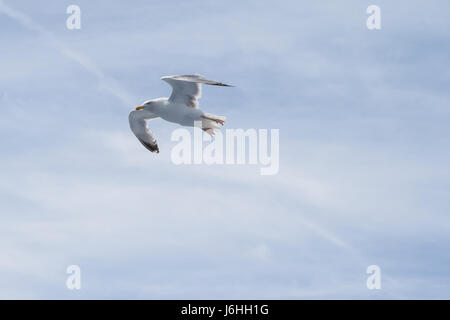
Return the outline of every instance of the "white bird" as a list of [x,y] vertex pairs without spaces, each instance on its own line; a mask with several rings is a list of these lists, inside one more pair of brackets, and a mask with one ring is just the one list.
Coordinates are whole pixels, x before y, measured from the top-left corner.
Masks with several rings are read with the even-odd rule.
[[202,130],[214,136],[214,130],[221,128],[225,121],[226,117],[205,113],[199,108],[198,100],[201,96],[201,84],[231,87],[231,86],[220,82],[209,80],[199,75],[181,75],[177,76],[165,76],[160,79],[170,84],[172,88],[172,95],[168,98],[160,98],[148,100],[129,113],[129,123],[132,131],[138,139],[146,148],[152,152],[160,153],[154,134],[147,128],[148,120],[159,117],[167,121],[179,124],[183,126],[194,126],[194,121],[201,121]]

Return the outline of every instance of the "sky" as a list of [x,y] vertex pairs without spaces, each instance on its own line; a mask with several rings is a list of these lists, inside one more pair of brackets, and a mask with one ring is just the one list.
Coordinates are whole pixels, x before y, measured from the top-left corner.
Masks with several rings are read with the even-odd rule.
[[[49,1],[0,0],[0,203],[0,299],[450,299],[450,201],[450,147],[449,36],[449,1],[386,0],[306,1],[235,1],[231,2],[191,1]],[[200,107],[210,113],[227,116],[226,128],[280,129],[279,174],[262,177],[256,165],[174,165],[171,160],[171,134],[178,126],[159,119],[150,122],[162,153],[154,155],[141,146],[129,129],[127,113],[147,99],[170,96],[170,87],[159,78],[166,75],[194,73],[236,86],[232,88],[204,86]],[[381,8],[381,30],[367,30],[367,6],[375,4]],[[81,30],[67,29],[67,6],[74,4],[81,8]],[[67,267],[74,264],[81,268],[81,290],[67,289]],[[366,285],[369,265],[380,266],[381,290],[369,290]]]

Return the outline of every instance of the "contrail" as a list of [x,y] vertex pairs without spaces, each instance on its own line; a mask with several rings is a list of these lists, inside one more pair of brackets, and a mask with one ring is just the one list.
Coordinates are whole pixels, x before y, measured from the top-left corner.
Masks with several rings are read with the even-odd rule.
[[302,223],[310,229],[312,230],[322,237],[326,239],[330,242],[337,246],[350,251],[356,251],[350,245],[329,231],[308,220],[304,218],[299,218],[301,222]]
[[36,32],[47,39],[49,44],[57,50],[64,56],[77,63],[99,80],[101,87],[120,100],[127,106],[132,105],[134,100],[131,94],[130,94],[113,79],[104,74],[104,72],[88,57],[79,52],[73,50],[57,39],[48,31],[25,14],[14,9],[8,6],[1,0],[0,1],[0,12],[8,16],[19,23],[26,28],[34,32]]

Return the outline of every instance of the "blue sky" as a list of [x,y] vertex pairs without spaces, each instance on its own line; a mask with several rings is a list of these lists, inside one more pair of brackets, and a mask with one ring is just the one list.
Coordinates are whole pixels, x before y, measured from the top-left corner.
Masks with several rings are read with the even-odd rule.
[[[207,1],[98,1],[0,1],[1,66],[0,79],[0,238],[0,298],[136,298],[140,299],[219,298],[309,299],[316,298],[396,299],[401,298],[450,298],[449,137],[449,39],[448,1],[280,1],[213,2]],[[170,95],[170,87],[158,78],[164,75],[198,73],[212,79],[234,84],[235,88],[205,87],[200,105],[207,112],[227,116],[227,128],[280,128],[280,170],[277,176],[260,176],[258,166],[174,166],[170,160],[170,134],[176,126],[157,119],[150,124],[160,143],[161,154],[155,156],[142,147],[128,128],[128,112],[146,99]],[[73,264],[82,267],[82,290],[72,292],[66,288],[66,267]],[[366,267],[373,264],[381,266],[382,290],[366,289]],[[381,7],[382,30],[368,31],[366,8],[373,3]],[[66,29],[66,8],[73,3],[81,6],[81,30]]]

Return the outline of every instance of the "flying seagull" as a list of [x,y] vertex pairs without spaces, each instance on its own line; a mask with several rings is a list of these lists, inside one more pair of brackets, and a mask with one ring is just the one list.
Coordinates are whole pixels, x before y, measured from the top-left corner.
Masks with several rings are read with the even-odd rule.
[[209,80],[199,75],[180,75],[176,76],[165,76],[160,79],[170,84],[172,88],[172,95],[168,98],[158,98],[147,101],[129,113],[129,123],[132,131],[138,139],[146,148],[152,152],[160,153],[154,134],[148,129],[147,125],[149,120],[159,117],[167,121],[179,124],[183,126],[194,126],[194,121],[201,121],[202,130],[214,136],[214,130],[221,128],[225,121],[226,117],[205,113],[199,108],[198,100],[201,96],[201,85],[205,84],[219,86],[232,87],[232,86],[216,81]]

